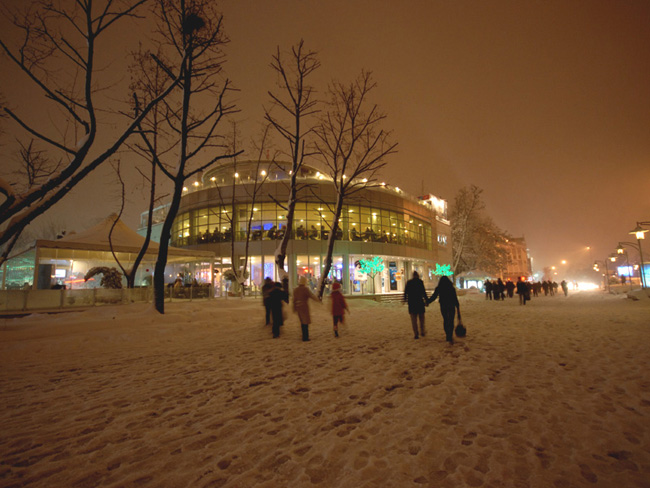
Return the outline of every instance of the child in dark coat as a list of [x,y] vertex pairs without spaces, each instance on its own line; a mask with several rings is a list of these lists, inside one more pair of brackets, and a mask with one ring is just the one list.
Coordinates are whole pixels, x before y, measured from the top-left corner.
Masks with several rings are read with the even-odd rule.
[[343,322],[344,318],[344,314],[347,309],[349,314],[349,309],[346,301],[341,291],[341,283],[335,282],[332,286],[332,291],[331,295],[332,305],[333,327],[335,337],[339,337],[338,330],[338,324]]

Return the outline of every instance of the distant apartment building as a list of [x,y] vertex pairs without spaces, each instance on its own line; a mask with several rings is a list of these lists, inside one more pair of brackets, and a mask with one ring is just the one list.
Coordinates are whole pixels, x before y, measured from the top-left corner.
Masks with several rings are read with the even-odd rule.
[[519,238],[511,238],[507,240],[505,245],[507,252],[507,263],[502,273],[502,277],[504,280],[509,279],[513,281],[517,281],[519,277],[523,277],[528,278],[532,276],[532,259],[529,254],[524,236]]

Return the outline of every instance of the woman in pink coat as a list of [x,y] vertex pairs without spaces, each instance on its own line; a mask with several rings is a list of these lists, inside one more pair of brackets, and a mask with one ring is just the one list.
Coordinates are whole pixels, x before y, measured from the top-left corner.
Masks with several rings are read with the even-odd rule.
[[311,322],[309,306],[309,298],[315,301],[319,300],[310,290],[306,285],[307,283],[307,278],[303,275],[299,280],[299,286],[293,290],[293,311],[297,313],[301,324],[302,334],[302,341],[309,341],[309,334],[308,327]]

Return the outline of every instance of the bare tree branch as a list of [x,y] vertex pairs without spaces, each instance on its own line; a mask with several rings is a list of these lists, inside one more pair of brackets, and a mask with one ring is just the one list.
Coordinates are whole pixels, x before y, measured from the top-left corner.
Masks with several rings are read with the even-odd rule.
[[[281,276],[285,276],[284,265],[288,245],[293,227],[293,218],[297,201],[298,189],[297,176],[306,158],[313,154],[306,149],[306,140],[310,135],[312,130],[310,118],[318,112],[318,100],[314,98],[314,89],[309,83],[311,76],[320,66],[316,52],[305,50],[304,41],[300,40],[298,44],[292,48],[288,61],[284,59],[279,47],[272,59],[271,67],[279,76],[281,80],[278,84],[279,93],[268,92],[271,99],[271,107],[265,110],[265,118],[287,143],[292,166],[288,201],[286,206],[287,210],[287,229],[276,251],[275,261],[277,270]],[[277,116],[272,113],[273,108],[280,109],[282,116]],[[303,125],[308,128],[303,130]]]
[[[151,128],[152,120],[149,116],[139,127],[140,138],[144,144],[141,148],[147,151],[173,185],[170,207],[162,227],[158,258],[155,266],[154,279],[155,306],[160,313],[164,313],[164,274],[172,225],[179,208],[185,181],[220,160],[234,157],[238,152],[229,151],[217,142],[220,137],[218,129],[226,116],[236,112],[233,106],[225,103],[225,95],[230,89],[230,82],[219,78],[223,56],[223,47],[228,41],[222,30],[222,16],[210,0],[157,0],[156,14],[158,26],[158,51],[153,55],[156,80],[175,72],[179,73],[179,90],[165,102],[164,111],[158,114],[163,125],[156,124],[157,144],[147,136],[147,128]],[[205,97],[214,97],[211,108],[206,111]],[[140,80],[146,80],[147,73],[141,73]],[[143,81],[140,87],[141,94],[147,82]],[[199,164],[192,162],[196,158],[204,160]]]
[[327,252],[319,285],[319,296],[322,297],[327,277],[331,268],[334,243],[342,210],[345,202],[351,195],[367,187],[367,183],[374,178],[377,172],[386,165],[386,158],[396,152],[397,143],[389,142],[390,134],[379,127],[386,117],[378,109],[377,105],[373,105],[366,111],[369,95],[376,85],[372,80],[371,73],[363,71],[353,82],[346,86],[340,83],[332,83],[329,88],[328,111],[321,116],[320,124],[315,128],[316,146],[320,161],[327,169],[337,194],[337,198],[330,227]]
[[[13,18],[13,26],[24,35],[12,48],[4,38],[0,40],[0,46],[9,59],[44,95],[46,99],[62,109],[63,125],[55,122],[52,128],[62,133],[60,137],[50,136],[27,121],[14,110],[5,105],[2,110],[19,126],[37,140],[49,145],[48,151],[62,153],[64,156],[48,156],[51,160],[68,161],[46,181],[8,199],[0,207],[0,245],[7,243],[33,220],[55,204],[90,173],[117,151],[151,109],[169,94],[180,78],[169,84],[166,90],[144,107],[140,116],[111,138],[107,150],[94,150],[99,123],[105,112],[96,105],[96,92],[101,88],[96,86],[95,73],[96,41],[107,27],[127,17],[136,17],[135,9],[144,4],[146,0],[111,0],[81,1],[43,0],[30,4],[26,12]],[[73,148],[66,139],[67,125],[73,126],[73,132],[84,134]],[[82,82],[78,84],[75,76],[71,78],[68,73],[80,70]],[[66,36],[59,34],[62,24],[69,26]],[[66,62],[71,69],[66,72]]]

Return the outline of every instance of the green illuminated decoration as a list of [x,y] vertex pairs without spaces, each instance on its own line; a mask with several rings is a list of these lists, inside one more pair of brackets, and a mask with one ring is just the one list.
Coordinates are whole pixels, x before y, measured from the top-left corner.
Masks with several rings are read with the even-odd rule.
[[439,276],[452,276],[453,272],[451,271],[450,266],[449,264],[443,265],[442,266],[437,263],[436,264],[436,268],[434,272],[433,270],[433,274]]
[[373,277],[378,273],[385,269],[382,258],[377,256],[370,259],[363,259],[359,261],[360,271]]

